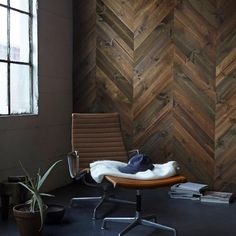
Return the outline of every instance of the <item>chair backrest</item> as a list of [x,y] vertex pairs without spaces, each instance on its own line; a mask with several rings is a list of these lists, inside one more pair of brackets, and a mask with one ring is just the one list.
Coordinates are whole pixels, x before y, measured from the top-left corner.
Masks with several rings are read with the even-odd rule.
[[79,151],[79,169],[88,168],[90,163],[94,161],[101,160],[115,160],[120,161],[127,162],[127,153],[123,141],[121,130],[119,114],[117,113],[72,113],[72,151]]

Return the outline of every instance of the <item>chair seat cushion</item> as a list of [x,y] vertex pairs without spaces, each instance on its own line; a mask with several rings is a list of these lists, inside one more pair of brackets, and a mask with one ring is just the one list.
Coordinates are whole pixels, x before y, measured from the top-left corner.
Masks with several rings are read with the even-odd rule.
[[186,178],[185,177],[180,175],[170,177],[161,179],[145,180],[130,179],[118,177],[110,176],[105,176],[106,179],[113,184],[114,187],[118,186],[120,187],[138,189],[151,188],[162,187],[172,185],[177,183],[186,182]]
[[162,164],[154,164],[154,168],[153,169],[135,173],[136,174],[131,174],[123,173],[119,171],[119,167],[122,167],[127,165],[127,163],[116,161],[109,161],[105,160],[103,161],[97,161],[90,164],[90,172],[92,177],[97,183],[101,183],[105,175],[106,176],[112,176],[125,178],[132,179],[147,180],[151,180],[167,178],[173,176],[177,174],[177,171],[178,165],[176,161],[170,161],[166,163]]

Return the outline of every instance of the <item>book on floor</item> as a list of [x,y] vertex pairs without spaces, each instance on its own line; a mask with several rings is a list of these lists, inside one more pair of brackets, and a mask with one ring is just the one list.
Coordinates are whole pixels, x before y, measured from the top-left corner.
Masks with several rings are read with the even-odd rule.
[[199,193],[208,188],[208,185],[204,184],[197,183],[191,182],[185,182],[187,183],[182,183],[176,184],[172,186],[171,185],[171,190],[186,191],[190,191]]
[[218,203],[223,203],[228,204],[233,200],[234,196],[234,194],[230,192],[225,192],[211,191],[207,191],[203,194],[205,195],[202,195],[200,199],[202,203],[203,202]]
[[176,199],[183,199],[196,200],[200,200],[200,197],[202,196],[195,194],[179,194],[173,193],[169,191],[169,193],[168,193],[171,198]]
[[171,186],[169,193],[170,197],[173,198],[184,199],[199,200],[202,195],[203,191],[207,189],[209,185],[197,183],[191,182],[187,182],[185,183],[181,183]]

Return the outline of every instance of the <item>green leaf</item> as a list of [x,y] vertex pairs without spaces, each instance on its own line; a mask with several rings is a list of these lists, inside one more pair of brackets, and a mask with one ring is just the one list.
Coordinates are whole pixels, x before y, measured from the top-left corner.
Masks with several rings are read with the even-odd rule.
[[39,168],[37,175],[37,183],[36,181],[37,185],[36,183],[37,186],[36,186],[38,190],[38,185],[41,180],[40,170]]
[[33,194],[34,194],[34,189],[30,188],[32,187],[24,183],[20,182],[18,183],[24,187]]
[[30,199],[24,203],[27,205],[30,205],[32,203],[32,199]]
[[28,178],[29,183],[30,182],[32,189],[35,189],[35,187],[31,177],[30,176],[28,172],[24,167],[20,161],[19,160],[21,167]]
[[39,210],[41,221],[41,223],[39,231],[42,229],[44,219],[43,210],[43,202],[41,197],[38,193],[34,195],[38,204]]
[[55,197],[54,195],[45,193],[40,193],[41,197],[42,196]]
[[38,183],[37,189],[39,190],[42,185],[50,173],[57,163],[61,162],[63,160],[58,160],[60,161],[55,162],[46,172],[43,176]]
[[36,198],[35,194],[34,194],[31,199],[32,199],[32,201],[30,209],[31,212],[35,212],[37,210],[36,207]]

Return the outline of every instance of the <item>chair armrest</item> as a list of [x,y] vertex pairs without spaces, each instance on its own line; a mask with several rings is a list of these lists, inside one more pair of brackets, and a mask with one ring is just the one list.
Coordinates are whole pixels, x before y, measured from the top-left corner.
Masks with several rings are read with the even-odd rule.
[[70,177],[72,178],[76,178],[80,175],[79,168],[79,155],[78,151],[72,151],[74,152],[69,152],[67,155],[68,166],[69,168]]

